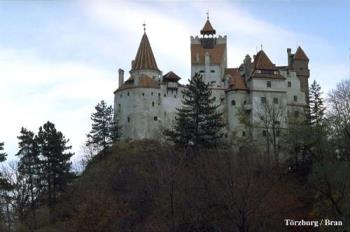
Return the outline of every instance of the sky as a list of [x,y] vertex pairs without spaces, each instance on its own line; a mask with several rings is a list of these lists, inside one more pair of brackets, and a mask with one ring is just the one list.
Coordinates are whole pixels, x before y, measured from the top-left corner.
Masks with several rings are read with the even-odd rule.
[[61,1],[0,1],[0,142],[5,142],[5,148],[9,160],[16,159],[14,155],[18,149],[17,138],[22,126],[35,132],[47,121],[51,121],[68,138],[78,160],[82,152],[82,147],[91,128],[90,116],[99,100],[105,100],[108,104],[113,105],[113,93],[118,87],[117,73],[119,68],[129,71],[131,62],[134,58],[143,33],[142,23],[146,22],[146,30],[159,68],[165,73],[172,70],[182,78],[181,82],[185,84],[190,76],[190,36],[198,35],[206,20],[206,14],[209,10],[210,20],[218,35],[227,35],[228,51],[228,67],[236,67],[242,62],[246,54],[253,56],[261,46],[275,65],[287,65],[287,48],[291,48],[294,53],[298,45],[303,48],[310,60],[309,68],[311,73],[310,82],[316,80],[322,87],[324,94],[336,87],[337,82],[350,77],[350,1],[317,1],[313,0],[281,1],[274,0],[260,1],[256,0],[244,1],[99,1]]

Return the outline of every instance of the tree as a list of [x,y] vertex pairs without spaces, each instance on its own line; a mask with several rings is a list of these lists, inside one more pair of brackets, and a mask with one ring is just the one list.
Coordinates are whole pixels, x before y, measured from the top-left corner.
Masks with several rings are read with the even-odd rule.
[[314,81],[311,86],[309,90],[309,101],[310,113],[309,117],[311,125],[319,125],[323,122],[325,109],[322,96],[321,87],[316,81]]
[[56,130],[55,126],[52,122],[47,122],[41,128],[40,126],[38,134],[36,138],[41,159],[43,172],[42,178],[44,181],[45,187],[48,197],[48,204],[50,211],[55,207],[58,192],[62,191],[70,179],[71,175],[70,170],[71,163],[69,161],[73,153],[67,152],[71,147],[66,144],[70,141],[65,138],[61,132]]
[[20,132],[20,136],[18,136],[19,142],[19,150],[16,155],[20,157],[20,160],[18,164],[18,173],[17,182],[23,183],[21,184],[27,187],[25,187],[27,191],[23,192],[28,196],[26,197],[24,196],[21,198],[26,199],[30,214],[31,218],[28,220],[30,229],[36,228],[36,218],[37,198],[38,198],[42,188],[40,181],[41,169],[41,162],[39,158],[39,154],[37,142],[35,139],[34,133],[22,127]]
[[192,146],[195,148],[205,147],[206,148],[215,148],[222,136],[221,131],[224,125],[222,121],[222,113],[218,112],[219,105],[214,104],[215,100],[209,87],[209,84],[204,83],[200,74],[195,74],[195,75],[187,86],[183,91],[184,99],[182,102],[183,106],[177,110],[175,121],[175,125],[173,129],[167,130],[166,129],[165,134],[170,141],[174,142],[177,147],[185,147]]
[[3,142],[0,142],[0,162],[2,162],[6,160],[6,157],[7,155],[4,151],[3,153],[4,147],[3,148],[4,144]]
[[279,152],[280,148],[279,139],[281,132],[282,126],[285,122],[286,118],[285,112],[287,111],[281,102],[277,103],[268,101],[267,97],[265,96],[266,101],[262,103],[262,107],[259,108],[257,114],[259,119],[258,124],[259,127],[263,128],[263,134],[265,138],[266,148],[267,153],[270,154],[271,152],[271,145],[274,156],[275,160],[278,161],[279,159]]
[[92,123],[92,129],[87,136],[88,140],[86,144],[88,146],[92,145],[102,150],[104,150],[120,138],[121,134],[120,133],[120,129],[116,115],[113,119],[113,110],[112,106],[108,106],[103,99],[95,108],[96,112],[92,113],[91,117]]
[[333,90],[329,93],[328,100],[330,108],[328,116],[331,122],[333,134],[334,143],[338,145],[339,156],[344,159],[350,160],[350,79],[339,82],[335,90]]

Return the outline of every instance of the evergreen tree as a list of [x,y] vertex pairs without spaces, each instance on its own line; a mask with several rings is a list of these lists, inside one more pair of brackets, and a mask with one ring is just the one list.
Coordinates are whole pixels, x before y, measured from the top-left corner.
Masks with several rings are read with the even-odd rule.
[[30,213],[31,218],[29,220],[29,228],[32,229],[36,228],[36,210],[37,206],[36,202],[39,195],[41,191],[40,177],[41,173],[41,162],[39,158],[38,146],[33,132],[28,130],[24,128],[21,128],[19,139],[19,150],[16,155],[20,157],[20,160],[18,164],[18,173],[19,173],[17,182],[20,182],[27,187],[24,188],[28,191],[22,193],[26,195],[21,198],[26,199]]
[[3,148],[4,144],[3,142],[0,142],[0,162],[2,162],[6,160],[6,157],[7,155],[4,151],[3,153],[4,147]]
[[55,205],[58,192],[62,191],[72,176],[70,169],[71,164],[69,161],[73,154],[67,151],[72,148],[66,144],[70,141],[65,138],[61,132],[56,130],[55,126],[52,122],[47,122],[41,128],[40,126],[38,134],[36,137],[36,142],[37,142],[43,169],[42,178],[44,180],[45,188],[48,198],[48,205],[51,211]]
[[118,126],[118,122],[117,117],[113,117],[113,110],[112,106],[108,106],[103,99],[95,108],[96,112],[92,113],[91,117],[92,123],[92,129],[87,136],[88,140],[86,144],[88,146],[92,145],[100,149],[104,150],[116,141],[117,141],[120,136],[120,127]]
[[222,135],[220,132],[224,125],[222,121],[222,114],[217,111],[219,105],[214,104],[215,100],[209,87],[209,84],[204,83],[201,75],[196,73],[182,93],[184,97],[182,108],[176,110],[175,125],[173,129],[164,131],[168,140],[174,142],[176,146],[183,147],[193,146],[194,148],[198,148],[202,147],[207,148],[212,148],[216,147]]
[[314,81],[311,86],[309,90],[309,120],[312,126],[313,125],[321,125],[323,121],[324,117],[325,108],[323,102],[322,96],[321,87],[316,81]]

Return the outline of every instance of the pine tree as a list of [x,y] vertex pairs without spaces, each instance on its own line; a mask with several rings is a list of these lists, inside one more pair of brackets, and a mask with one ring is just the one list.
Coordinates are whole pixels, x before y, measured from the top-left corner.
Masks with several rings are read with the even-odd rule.
[[6,160],[6,157],[7,155],[4,151],[3,153],[4,147],[4,143],[2,142],[0,142],[0,162],[2,162]]
[[314,81],[311,86],[309,90],[309,120],[311,125],[321,125],[323,121],[324,117],[325,108],[323,102],[322,96],[321,87],[316,81]]
[[118,121],[116,115],[113,119],[113,110],[112,106],[108,106],[103,99],[95,108],[96,112],[92,113],[91,117],[92,123],[92,129],[87,136],[88,140],[86,144],[88,146],[92,145],[102,150],[104,150],[120,138],[120,128],[118,125]]
[[182,108],[176,110],[175,125],[173,129],[167,130],[165,132],[167,139],[175,143],[176,146],[183,147],[193,146],[195,148],[214,148],[218,145],[219,141],[222,136],[220,132],[224,125],[222,121],[222,113],[218,112],[217,110],[219,106],[214,104],[215,100],[209,87],[209,84],[204,83],[201,75],[196,73],[182,93],[184,97]]
[[44,181],[45,187],[48,197],[48,205],[51,211],[55,205],[58,192],[62,191],[72,176],[70,169],[71,164],[69,161],[73,154],[67,151],[72,148],[66,144],[70,141],[65,138],[61,132],[56,130],[55,126],[52,122],[47,122],[41,127],[39,129],[38,135],[36,136],[36,140],[38,147],[42,164],[43,174],[42,178]]
[[20,160],[18,164],[18,169],[19,175],[17,181],[23,183],[28,191],[23,193],[25,196],[22,197],[28,202],[31,216],[29,227],[32,229],[36,228],[36,210],[37,206],[36,202],[39,195],[41,191],[40,177],[41,173],[41,163],[39,157],[38,146],[33,132],[28,130],[24,128],[21,128],[19,139],[19,150],[16,155],[20,157]]

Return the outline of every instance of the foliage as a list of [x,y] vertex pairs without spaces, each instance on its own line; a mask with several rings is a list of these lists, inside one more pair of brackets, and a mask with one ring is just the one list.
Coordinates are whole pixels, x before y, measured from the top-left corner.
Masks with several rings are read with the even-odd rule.
[[222,121],[222,113],[218,112],[219,105],[215,105],[215,100],[209,87],[209,83],[204,83],[201,75],[196,73],[182,93],[183,93],[184,98],[182,102],[183,106],[179,109],[177,109],[177,114],[175,118],[175,125],[173,129],[167,130],[166,129],[165,134],[170,141],[174,143],[178,147],[186,147],[191,146],[197,148],[210,148],[217,147],[222,136],[221,131],[224,125]]
[[91,117],[92,123],[92,128],[90,132],[87,136],[88,140],[86,144],[87,146],[92,145],[100,149],[104,150],[120,138],[121,134],[120,127],[118,124],[118,120],[116,116],[113,117],[113,110],[112,106],[108,106],[103,100],[95,106],[96,112],[92,113]]

